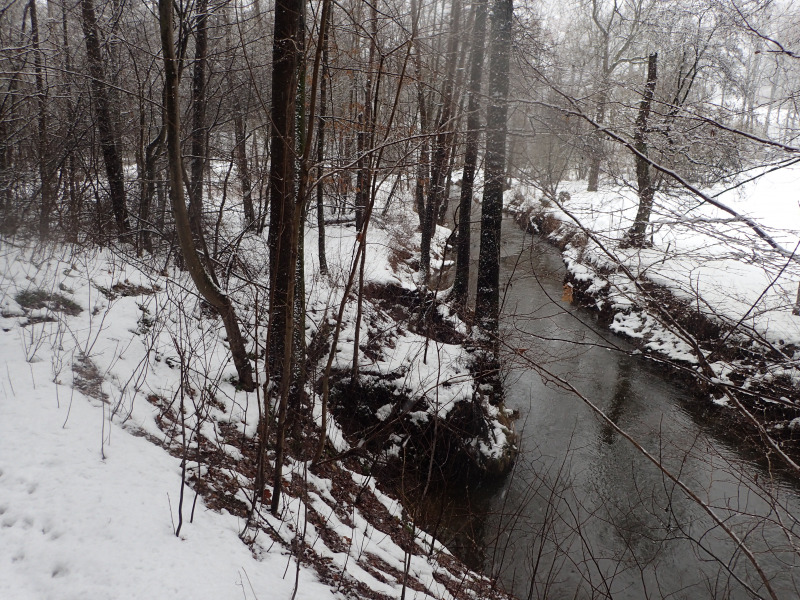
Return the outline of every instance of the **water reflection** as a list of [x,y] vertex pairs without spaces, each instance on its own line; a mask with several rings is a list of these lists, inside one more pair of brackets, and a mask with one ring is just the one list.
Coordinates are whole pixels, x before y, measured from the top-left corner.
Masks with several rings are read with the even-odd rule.
[[[614,424],[620,425],[620,419],[625,411],[627,402],[632,398],[631,380],[630,377],[632,367],[631,360],[621,355],[617,365],[614,390],[608,407],[606,413]],[[616,436],[616,431],[612,428],[610,424],[603,422],[601,426],[601,432],[600,439],[603,444],[611,445],[614,441]]]
[[[514,472],[500,487],[460,490],[448,501],[455,510],[447,542],[500,581],[519,598],[733,598],[768,597],[767,591],[743,553],[697,503],[687,499],[674,483],[640,454],[607,423],[598,419],[577,397],[544,372],[542,367],[569,381],[682,480],[752,548],[779,598],[796,598],[799,578],[797,486],[772,479],[768,467],[745,460],[725,442],[724,431],[712,420],[705,420],[685,391],[669,383],[641,357],[631,356],[625,342],[593,327],[593,315],[561,302],[562,265],[559,255],[547,246],[537,246],[508,222],[504,224],[503,270],[510,281],[504,296],[504,334],[510,346],[506,402],[524,416],[518,425],[521,450]],[[474,540],[487,549],[483,554],[474,551]]]

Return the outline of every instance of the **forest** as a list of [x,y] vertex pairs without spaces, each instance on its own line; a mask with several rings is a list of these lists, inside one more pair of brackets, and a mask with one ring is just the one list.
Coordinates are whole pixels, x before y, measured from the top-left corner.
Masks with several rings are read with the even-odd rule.
[[0,0],[0,598],[210,597],[281,598],[757,598],[780,600],[800,596],[800,4],[788,0]]

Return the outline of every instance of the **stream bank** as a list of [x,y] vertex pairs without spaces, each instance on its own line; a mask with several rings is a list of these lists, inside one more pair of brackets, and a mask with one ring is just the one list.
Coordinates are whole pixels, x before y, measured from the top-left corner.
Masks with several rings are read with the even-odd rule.
[[715,509],[753,550],[778,597],[793,597],[799,585],[800,557],[785,540],[797,539],[793,528],[800,511],[798,483],[782,477],[730,435],[728,424],[699,406],[690,388],[670,378],[629,341],[607,331],[596,311],[562,301],[565,268],[559,251],[542,239],[533,239],[508,219],[503,222],[502,275],[505,288],[502,325],[509,349],[507,354],[506,399],[509,408],[519,411],[518,431],[520,452],[511,475],[504,481],[454,486],[430,512],[433,524],[429,530],[453,551],[517,597],[640,598],[655,597],[744,599],[769,595],[736,543],[720,530],[699,505],[687,497],[606,422],[600,421],[581,399],[554,378],[567,380]]
[[[747,444],[757,444],[761,435],[757,426],[728,400],[732,393],[755,418],[761,427],[791,456],[800,457],[800,380],[797,369],[798,346],[792,343],[771,343],[751,329],[741,332],[736,327],[743,324],[717,318],[702,308],[702,298],[694,304],[644,275],[621,286],[616,280],[626,274],[623,268],[610,268],[607,260],[598,260],[593,254],[599,250],[588,241],[588,232],[559,217],[546,207],[513,203],[507,208],[515,223],[526,232],[539,234],[562,253],[565,265],[564,294],[570,301],[595,312],[601,325],[624,337],[639,351],[647,355],[664,375],[686,385],[707,412],[737,431],[737,437]],[[700,366],[707,363],[713,372],[711,376]]]
[[[382,480],[394,480],[408,472],[414,473],[421,487],[438,486],[454,480],[465,481],[502,477],[511,470],[516,452],[512,415],[501,399],[483,394],[475,376],[475,350],[466,327],[459,317],[437,298],[436,294],[389,283],[380,285],[373,283],[365,287],[365,297],[374,309],[368,319],[368,335],[360,350],[372,361],[372,366],[359,369],[358,379],[353,380],[351,370],[338,370],[331,375],[331,411],[349,442],[368,452],[373,468],[383,472]],[[398,363],[389,358],[393,351],[405,358]],[[413,352],[404,347],[411,344],[418,346]],[[409,335],[418,338],[410,342]]]

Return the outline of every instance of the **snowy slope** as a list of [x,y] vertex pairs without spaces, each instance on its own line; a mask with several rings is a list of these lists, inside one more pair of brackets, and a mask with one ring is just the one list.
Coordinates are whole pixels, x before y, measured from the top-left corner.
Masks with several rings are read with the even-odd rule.
[[[402,505],[378,491],[373,480],[339,467],[337,482],[309,473],[303,463],[289,460],[280,518],[262,513],[259,532],[248,531],[249,546],[238,538],[244,527],[241,507],[249,506],[252,466],[245,440],[253,436],[258,416],[258,396],[238,391],[231,382],[235,375],[220,322],[206,314],[186,275],[108,252],[57,246],[23,247],[2,241],[0,247],[0,600],[91,598],[293,598],[297,576],[297,598],[406,598],[445,600],[468,592],[475,597],[500,597],[484,578],[469,572],[439,543],[407,522]],[[425,339],[410,338],[388,358],[364,360],[364,369],[406,366],[409,389],[428,390],[435,386],[436,352],[421,371],[411,358]],[[309,278],[309,335],[341,300],[341,291],[324,278]],[[385,265],[393,241],[379,230],[372,239],[367,272],[373,280],[398,282]],[[174,535],[179,522],[182,444],[189,449],[186,480],[211,490],[214,503],[232,508],[212,511],[200,496],[190,523],[195,492],[186,485],[180,537]],[[346,269],[353,236],[346,228],[330,228],[329,259],[335,283]],[[262,286],[234,290],[240,315],[254,332]],[[263,239],[246,240],[241,255],[256,280],[264,277]],[[458,373],[459,350],[443,351],[438,376]],[[332,419],[329,430],[337,449],[348,447]],[[352,323],[347,321],[341,347],[352,348]],[[291,487],[299,481],[309,500],[305,504]],[[291,547],[302,547],[305,559],[299,567]],[[199,440],[205,453],[201,465],[195,456]],[[360,506],[352,506],[355,496],[348,486],[362,498]],[[257,333],[263,345],[263,325]]]
[[[143,313],[137,305],[148,301],[142,297],[106,298],[96,289],[115,280],[150,285],[136,269],[125,269],[108,254],[81,256],[58,254],[51,247],[42,253],[18,252],[8,246],[2,248],[1,280],[0,381],[0,598],[14,600],[113,598],[291,598],[294,577],[283,575],[292,558],[279,551],[265,554],[258,561],[237,536],[243,525],[238,518],[206,509],[202,499],[198,499],[193,523],[185,522],[179,538],[174,535],[180,495],[180,462],[140,435],[145,431],[157,436],[151,406],[140,397],[135,399],[127,379],[148,352],[142,337],[132,335]],[[25,289],[43,289],[70,299],[83,310],[77,316],[52,307],[24,309],[13,298]],[[302,569],[297,598],[332,598],[336,595],[308,569]],[[175,372],[162,364],[138,395],[159,386],[162,391],[178,384]],[[103,378],[93,382],[77,358],[84,349]],[[183,513],[188,522],[193,494],[187,487]],[[116,419],[110,417],[116,402],[125,399]],[[74,382],[94,398],[72,388]],[[55,320],[36,323],[37,317]]]
[[[4,332],[2,344],[3,376],[0,389],[0,597],[9,600],[148,598],[291,598],[294,575],[284,576],[293,559],[279,552],[267,553],[257,560],[237,536],[242,524],[236,517],[207,510],[199,498],[193,524],[185,523],[179,539],[173,532],[180,490],[180,462],[141,437],[106,422],[103,407],[94,406],[81,393],[53,384],[50,363],[25,364],[20,341]],[[315,573],[302,569],[297,598],[316,599],[337,597],[329,588],[318,582]],[[184,512],[187,520],[192,491],[187,489]]]

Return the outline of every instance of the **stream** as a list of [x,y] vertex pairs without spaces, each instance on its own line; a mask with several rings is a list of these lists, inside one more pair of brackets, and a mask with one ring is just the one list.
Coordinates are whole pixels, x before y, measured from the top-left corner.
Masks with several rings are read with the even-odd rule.
[[799,484],[771,474],[768,466],[692,398],[685,385],[675,383],[623,339],[598,326],[593,313],[561,301],[564,266],[557,250],[521,231],[509,217],[503,221],[502,282],[506,285],[502,322],[504,338],[514,350],[507,353],[506,406],[520,412],[516,425],[521,450],[513,473],[502,482],[452,491],[447,498],[453,511],[445,520],[442,541],[474,567],[497,579],[518,598],[770,598],[770,594],[745,554],[696,502],[691,500],[614,429],[599,419],[576,395],[542,372],[541,367],[568,381],[693,490],[748,546],[769,580],[778,599],[800,598],[800,552],[797,548],[800,511]]

